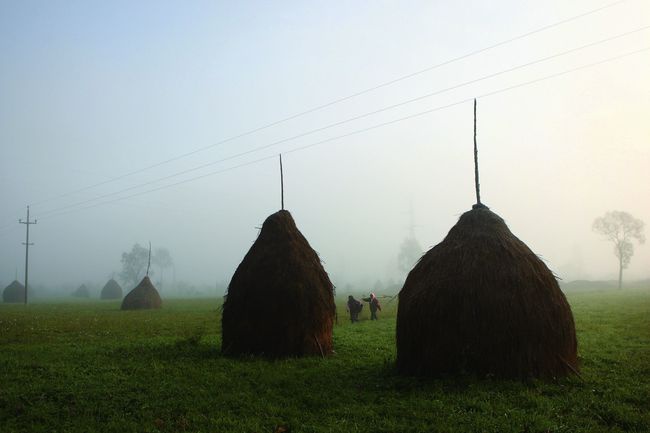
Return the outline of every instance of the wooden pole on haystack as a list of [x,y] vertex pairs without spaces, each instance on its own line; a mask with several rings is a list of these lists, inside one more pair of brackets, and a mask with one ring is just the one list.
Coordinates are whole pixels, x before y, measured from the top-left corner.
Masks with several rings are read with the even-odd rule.
[[149,240],[148,262],[146,274],[146,276],[148,276],[150,268],[151,260],[151,243]]
[[282,156],[280,153],[279,156],[280,169],[281,189],[281,209],[284,210],[284,197],[283,178],[283,171],[282,160]]
[[477,205],[481,205],[480,194],[479,176],[478,163],[477,138],[476,116],[477,106],[477,101],[478,100],[474,99],[474,154],[475,176],[475,189],[476,193]]

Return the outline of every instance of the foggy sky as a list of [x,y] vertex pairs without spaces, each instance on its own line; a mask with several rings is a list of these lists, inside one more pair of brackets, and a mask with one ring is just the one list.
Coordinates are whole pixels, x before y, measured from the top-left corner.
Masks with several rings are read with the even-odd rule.
[[[23,278],[25,226],[18,223],[29,203],[38,224],[31,227],[30,282],[36,284],[102,283],[121,268],[120,255],[136,243],[168,248],[176,264],[176,278],[201,285],[228,280],[257,235],[264,218],[280,208],[278,152],[284,152],[285,203],[337,286],[403,278],[396,262],[400,244],[409,233],[410,207],[414,210],[416,239],[426,250],[439,242],[474,201],[471,101],[290,153],[295,149],[417,113],[478,96],[478,137],[482,199],[562,279],[616,279],[618,269],[612,246],[590,230],[594,219],[610,210],[624,210],[650,224],[650,79],[650,51],[486,97],[480,95],[649,46],[649,29],[309,135],[143,187],[139,185],[397,103],[650,24],[650,3],[632,0],[258,132],[97,187],[70,193],[206,146],[393,79],[609,3],[589,1],[512,2],[158,2],[29,1],[0,3],[0,283]],[[650,245],[635,245],[635,251],[625,279],[650,278]],[[187,183],[117,201],[122,197],[248,163],[252,163]]]

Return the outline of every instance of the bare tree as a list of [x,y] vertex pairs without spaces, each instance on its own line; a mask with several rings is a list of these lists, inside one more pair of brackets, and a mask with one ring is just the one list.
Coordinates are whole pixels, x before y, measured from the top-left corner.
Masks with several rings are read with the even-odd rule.
[[121,278],[123,282],[137,285],[144,275],[147,265],[149,253],[147,249],[136,243],[132,248],[131,252],[127,253],[126,252],[122,253],[122,267]]
[[592,229],[596,232],[603,235],[605,239],[614,243],[614,252],[619,261],[619,269],[618,288],[621,289],[622,285],[622,281],[623,269],[627,268],[634,253],[634,249],[632,241],[636,239],[640,245],[645,242],[644,227],[644,222],[631,216],[629,213],[620,211],[610,211],[603,216],[596,219],[593,224]]

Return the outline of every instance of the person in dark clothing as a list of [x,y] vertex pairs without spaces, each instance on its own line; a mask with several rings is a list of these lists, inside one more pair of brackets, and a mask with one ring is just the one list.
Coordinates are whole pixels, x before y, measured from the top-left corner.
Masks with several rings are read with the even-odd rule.
[[363,298],[363,301],[368,302],[371,314],[371,320],[377,320],[377,311],[381,311],[381,306],[378,299],[373,292],[369,294],[371,295],[367,298]]
[[350,295],[347,302],[347,310],[350,314],[351,323],[358,322],[358,316],[362,309],[363,305],[360,301],[355,299],[354,297]]

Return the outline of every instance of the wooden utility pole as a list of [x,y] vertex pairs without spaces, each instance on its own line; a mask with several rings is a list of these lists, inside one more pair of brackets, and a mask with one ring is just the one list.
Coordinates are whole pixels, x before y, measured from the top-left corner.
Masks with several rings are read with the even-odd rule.
[[38,220],[30,221],[30,209],[27,205],[27,215],[26,222],[19,218],[19,223],[26,225],[26,242],[22,243],[26,246],[25,257],[25,292],[24,301],[27,305],[28,297],[28,268],[29,250],[29,246],[34,244],[29,242],[29,226],[37,223]]

